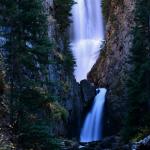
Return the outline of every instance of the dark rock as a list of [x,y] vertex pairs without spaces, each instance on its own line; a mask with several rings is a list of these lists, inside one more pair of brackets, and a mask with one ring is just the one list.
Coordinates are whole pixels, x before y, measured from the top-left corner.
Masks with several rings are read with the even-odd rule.
[[70,89],[68,93],[67,100],[63,103],[65,104],[65,108],[68,110],[69,114],[69,116],[67,124],[67,128],[66,128],[68,132],[68,136],[71,137],[79,137],[81,127],[82,117],[83,108],[83,104],[81,96],[80,88],[79,84],[75,81],[75,79],[70,82]]
[[82,146],[85,146],[80,148],[82,149],[80,150],[131,150],[131,148],[130,144],[124,145],[124,143],[123,143],[121,138],[118,136],[109,136],[111,137],[107,137],[101,140],[101,141],[86,143],[81,143]]
[[112,149],[117,150],[117,148],[121,147],[122,144],[121,139],[120,137],[116,136],[109,136],[111,137],[107,137],[102,140],[96,148],[96,150],[103,149]]
[[95,90],[95,86],[90,83],[90,82],[86,80],[82,80],[80,83],[81,90],[82,96],[84,102],[88,102],[89,101],[94,99],[92,98],[94,98],[96,93]]

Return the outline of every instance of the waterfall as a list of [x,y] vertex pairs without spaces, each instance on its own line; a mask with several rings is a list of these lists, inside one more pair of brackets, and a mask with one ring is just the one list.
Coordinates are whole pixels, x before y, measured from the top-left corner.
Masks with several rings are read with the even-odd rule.
[[99,93],[95,96],[94,101],[93,107],[91,111],[87,114],[83,127],[81,131],[80,138],[80,142],[86,142],[99,141],[102,137],[102,124],[103,110],[105,101],[105,97],[107,90],[104,88],[99,88],[98,90],[97,88],[97,93]]
[[[77,4],[74,5],[72,9],[72,18],[73,22],[71,28],[71,41],[72,51],[74,56],[76,60],[76,66],[75,71],[74,73],[77,81],[79,82],[82,80],[87,78],[87,74],[95,63],[100,51],[100,47],[104,39],[103,26],[103,22],[101,6],[101,0],[74,0]],[[80,140],[82,142],[88,142],[100,140],[102,136],[102,122],[103,108],[105,99],[106,89],[102,88],[100,88],[96,91],[100,91],[96,96],[94,100],[94,104],[92,109],[88,114],[85,120],[83,127],[81,131]]]
[[86,79],[87,74],[90,70],[94,64],[99,54],[100,46],[101,45],[103,40],[104,40],[103,27],[103,23],[101,7],[101,0],[74,0],[77,4],[74,5],[72,9],[72,17],[73,23],[71,29],[72,48],[73,54],[76,60],[77,65],[75,69],[75,76],[77,81],[79,82],[83,79]]

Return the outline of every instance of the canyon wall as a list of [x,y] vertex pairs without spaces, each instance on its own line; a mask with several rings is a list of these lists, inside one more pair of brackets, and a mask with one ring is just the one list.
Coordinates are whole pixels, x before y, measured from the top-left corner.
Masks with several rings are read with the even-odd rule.
[[[59,9],[59,6],[55,6],[55,1],[51,0],[45,0],[45,5],[46,11],[48,15],[48,25],[49,30],[48,32],[50,40],[54,43],[54,47],[51,54],[50,55],[50,59],[53,63],[49,65],[49,79],[52,84],[50,87],[49,91],[58,97],[56,98],[60,105],[64,107],[66,109],[67,113],[68,114],[66,119],[64,120],[60,120],[58,121],[54,120],[54,125],[52,129],[53,134],[59,136],[66,136],[70,137],[75,136],[75,137],[79,136],[80,126],[81,128],[81,118],[82,106],[81,93],[79,85],[76,81],[72,70],[68,68],[71,67],[67,64],[68,59],[73,59],[72,57],[68,58],[66,58],[66,53],[68,46],[69,48],[68,28],[64,28],[64,32],[61,32],[60,29],[61,24],[60,20],[57,20],[56,13],[56,9]],[[66,45],[66,39],[68,43]]]
[[129,53],[129,49],[131,48],[132,42],[132,37],[133,39],[131,32],[132,28],[134,25],[134,9],[135,7],[134,0],[120,0],[118,1],[114,0],[110,0],[109,3],[105,4],[110,9],[104,10],[106,15],[107,14],[105,35],[105,39],[104,48],[101,50],[100,55],[96,63],[93,67],[88,75],[88,80],[93,83],[98,87],[105,87],[108,89],[108,93],[105,112],[105,135],[115,134],[116,132],[120,131],[120,129],[123,123],[126,112],[127,90],[125,84],[128,77],[128,72],[129,74],[130,67],[127,62],[130,54]]

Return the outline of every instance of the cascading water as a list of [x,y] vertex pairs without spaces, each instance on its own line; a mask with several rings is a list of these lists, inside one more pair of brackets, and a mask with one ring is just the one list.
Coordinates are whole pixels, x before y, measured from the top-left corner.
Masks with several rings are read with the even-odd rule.
[[[73,21],[71,30],[72,48],[73,54],[76,60],[75,76],[77,81],[79,82],[83,79],[86,79],[88,73],[94,64],[99,54],[100,46],[101,45],[103,40],[104,40],[103,27],[103,21],[101,7],[101,0],[74,0],[77,4],[74,5],[72,11],[72,19]],[[83,127],[81,131],[80,140],[82,142],[88,142],[100,140],[102,136],[102,120],[103,108],[105,99],[106,89],[102,88],[96,90],[100,91],[96,96],[94,100],[94,104],[92,109],[88,114],[85,120]]]
[[103,28],[103,22],[101,8],[101,0],[74,0],[77,4],[74,5],[72,11],[72,18],[73,22],[71,30],[72,45],[72,49],[76,62],[77,65],[75,69],[75,75],[76,79],[79,83],[82,79],[86,79],[87,74],[90,70],[94,64],[98,56],[101,44],[104,39]]
[[87,114],[83,127],[81,131],[80,138],[80,142],[86,142],[99,141],[102,137],[102,126],[103,110],[105,101],[105,97],[107,90],[104,88],[99,88],[98,90],[97,88],[97,93],[99,93],[95,96],[94,100],[94,104],[92,110]]

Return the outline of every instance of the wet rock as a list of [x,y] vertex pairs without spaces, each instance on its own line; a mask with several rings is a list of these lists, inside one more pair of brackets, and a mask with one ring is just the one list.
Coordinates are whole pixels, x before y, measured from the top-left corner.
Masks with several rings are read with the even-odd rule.
[[84,147],[81,147],[81,150],[131,150],[131,148],[130,144],[124,145],[124,143],[123,143],[121,138],[118,136],[109,136],[111,137],[107,137],[101,140],[101,141],[86,143],[79,143]]
[[60,139],[60,141],[59,146],[61,150],[77,150],[79,146],[77,141],[75,141],[64,139]]

